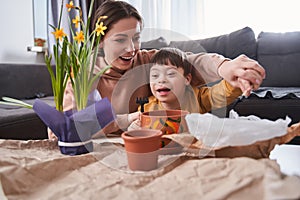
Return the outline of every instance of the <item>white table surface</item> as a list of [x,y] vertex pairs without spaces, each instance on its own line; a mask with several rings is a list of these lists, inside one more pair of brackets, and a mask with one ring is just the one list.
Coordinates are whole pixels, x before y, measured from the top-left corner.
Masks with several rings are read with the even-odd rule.
[[276,160],[280,167],[282,172],[285,174],[290,175],[296,175],[300,176],[300,145],[295,145],[286,144],[282,145],[276,145],[270,155],[270,159],[272,159]]

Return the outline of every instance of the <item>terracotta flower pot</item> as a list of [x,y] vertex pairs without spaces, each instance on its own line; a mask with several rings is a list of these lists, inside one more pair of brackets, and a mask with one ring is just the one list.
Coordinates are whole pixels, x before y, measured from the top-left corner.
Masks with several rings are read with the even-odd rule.
[[128,165],[131,170],[135,170],[148,171],[153,170],[157,168],[158,161],[158,157],[162,133],[160,130],[142,129],[137,130],[133,130],[125,132],[122,135],[125,144],[125,148],[127,155],[128,161]]
[[[172,134],[185,132],[188,130],[185,118],[185,116],[190,113],[188,111],[178,110],[156,110],[158,111],[154,111],[144,112],[141,117],[141,126],[144,128],[154,129],[161,130],[163,134]],[[162,138],[161,147],[165,147],[166,146],[170,148],[174,147],[179,145],[177,143],[171,142],[171,140],[164,138]]]

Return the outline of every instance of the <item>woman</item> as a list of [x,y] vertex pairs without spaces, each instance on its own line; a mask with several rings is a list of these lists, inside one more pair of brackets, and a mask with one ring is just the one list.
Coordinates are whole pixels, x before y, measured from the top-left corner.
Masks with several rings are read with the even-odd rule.
[[[146,97],[151,96],[149,84],[149,64],[150,60],[157,50],[140,50],[140,36],[143,26],[143,22],[142,18],[134,7],[127,3],[122,1],[114,1],[108,0],[99,7],[94,16],[93,25],[100,16],[107,16],[104,23],[107,28],[100,44],[100,52],[96,62],[95,73],[109,65],[113,66],[100,78],[97,88],[102,98],[108,96],[117,114],[123,114],[135,112],[139,106],[136,102],[136,97]],[[243,55],[231,60],[227,59],[220,55],[216,54],[187,54],[188,59],[191,64],[197,68],[197,76],[193,77],[192,86],[203,85],[208,82],[216,81],[223,78],[229,82],[233,87],[238,87],[244,92],[249,94],[252,89],[257,89],[261,83],[265,75],[264,69],[255,61]],[[69,84],[65,92],[64,105],[64,109],[67,110],[73,108],[73,94],[72,89]]]

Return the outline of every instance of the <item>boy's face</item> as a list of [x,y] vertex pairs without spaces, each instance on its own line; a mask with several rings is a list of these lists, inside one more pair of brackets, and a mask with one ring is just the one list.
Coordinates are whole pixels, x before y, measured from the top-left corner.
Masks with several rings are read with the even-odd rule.
[[[181,102],[184,97],[185,91],[186,86],[190,83],[191,76],[189,75],[185,77],[184,76],[184,72],[183,68],[179,68],[170,64],[168,65],[163,65],[155,64],[155,65],[151,67],[150,74],[150,85],[152,93],[157,99],[163,103],[166,103],[170,105],[178,105],[178,102]],[[175,106],[173,109],[177,109]]]

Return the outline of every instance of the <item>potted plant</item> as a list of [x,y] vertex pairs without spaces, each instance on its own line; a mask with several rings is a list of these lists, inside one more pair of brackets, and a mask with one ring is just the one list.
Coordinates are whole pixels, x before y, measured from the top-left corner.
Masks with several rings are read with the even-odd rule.
[[[78,10],[78,14],[74,19],[70,20],[70,25],[80,29],[77,33],[72,32],[73,40],[72,42],[64,32],[61,22],[63,11],[64,1],[62,0],[59,21],[57,27],[50,25],[54,30],[53,34],[56,39],[56,44],[53,45],[53,51],[55,62],[55,72],[51,65],[52,55],[46,55],[45,60],[51,79],[55,104],[56,108],[52,107],[37,98],[32,106],[21,101],[9,98],[3,98],[4,104],[15,105],[32,108],[42,120],[54,133],[58,138],[58,144],[62,153],[70,155],[75,155],[89,152],[93,150],[93,145],[91,140],[91,136],[116,118],[111,105],[107,98],[99,100],[89,99],[90,94],[94,83],[110,66],[108,66],[97,74],[93,74],[96,58],[101,37],[106,29],[106,26],[102,23],[106,16],[100,17],[97,21],[95,30],[89,31],[89,25],[91,20],[92,8],[94,1],[92,0],[88,15],[87,23],[84,23],[82,17],[82,11],[80,7],[74,5],[72,0],[66,6],[69,11],[73,9]],[[70,80],[74,91],[74,96],[76,105],[75,109],[63,112],[63,103],[64,93],[68,80]]]

